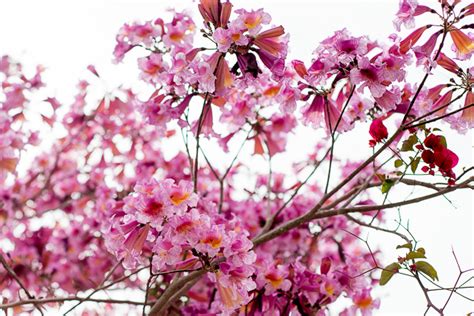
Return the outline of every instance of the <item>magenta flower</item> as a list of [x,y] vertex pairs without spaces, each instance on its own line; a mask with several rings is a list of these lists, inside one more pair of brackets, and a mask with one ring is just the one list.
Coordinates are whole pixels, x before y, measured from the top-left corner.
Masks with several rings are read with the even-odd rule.
[[287,278],[287,273],[282,266],[276,267],[272,266],[267,268],[265,272],[260,272],[257,277],[257,283],[261,286],[265,286],[265,292],[267,295],[275,292],[278,290],[287,291],[291,288],[291,283]]
[[153,249],[155,255],[153,258],[153,267],[156,272],[161,271],[168,267],[173,267],[180,261],[180,257],[182,253],[182,249],[178,244],[174,243],[171,238],[167,238],[159,237],[155,242]]
[[386,87],[383,83],[385,79],[384,75],[384,71],[370,62],[368,58],[365,57],[359,60],[358,67],[351,70],[350,77],[351,81],[355,84],[361,84],[358,90],[362,91],[366,87],[368,87],[373,97],[377,98],[382,96],[386,89]]
[[423,65],[427,72],[429,68],[433,66],[434,62],[433,61],[433,57],[432,55],[437,42],[438,37],[442,33],[438,32],[437,32],[430,36],[430,37],[424,45],[413,47],[413,50],[415,54],[417,61],[417,65]]
[[400,5],[399,10],[396,15],[397,17],[393,22],[395,28],[400,32],[402,23],[406,28],[415,28],[415,22],[414,17],[417,11],[418,4],[417,0],[400,0]]
[[[472,25],[466,21],[474,15],[474,6],[467,0],[439,0],[441,12],[419,4],[414,0],[401,0],[394,27],[414,27],[414,18],[422,14],[441,21],[419,26],[402,40],[396,33],[375,41],[365,36],[354,36],[346,29],[337,30],[318,44],[309,60],[294,59],[288,68],[286,62],[289,34],[263,10],[235,9],[228,0],[198,0],[200,15],[196,24],[189,14],[170,10],[169,18],[124,24],[117,35],[114,56],[120,62],[133,48],[140,82],[100,90],[105,94],[97,96],[95,87],[106,79],[104,67],[88,65],[70,105],[51,95],[55,89],[43,89],[43,67],[22,65],[8,56],[0,57],[0,238],[1,247],[0,290],[4,312],[32,313],[32,308],[55,308],[48,303],[78,295],[88,301],[84,292],[113,289],[140,290],[143,295],[132,302],[110,297],[97,313],[114,314],[112,303],[132,303],[129,310],[162,315],[324,315],[346,307],[340,315],[370,315],[380,304],[372,294],[379,275],[372,273],[379,264],[380,251],[361,241],[365,221],[383,229],[388,209],[469,187],[469,169],[437,128],[438,120],[463,133],[474,127],[474,68],[468,63],[473,53]],[[369,118],[370,146],[358,153],[366,159],[348,160],[333,155],[354,145],[339,134],[355,129]],[[398,185],[402,179],[403,185],[433,187],[435,191],[412,199],[384,203],[377,186]],[[422,172],[444,176],[430,182],[410,181],[419,163]],[[416,276],[414,263],[396,255],[389,262],[399,262],[402,271]],[[419,82],[410,80],[412,56],[426,72]],[[389,117],[394,133],[390,138],[386,124]],[[304,133],[302,142],[294,141],[300,130]],[[298,160],[288,160],[287,147]],[[398,251],[415,252],[409,244]],[[463,168],[463,174],[456,178],[456,168]],[[406,166],[412,172],[400,173]]]
[[215,30],[213,34],[213,38],[216,42],[218,46],[218,50],[223,53],[227,52],[230,47],[232,42],[231,35],[228,30],[221,27]]
[[430,27],[431,27],[429,24],[428,26],[424,26],[417,29],[410,34],[404,39],[400,42],[399,47],[400,45],[400,53],[403,55],[407,53],[418,41],[425,31]]
[[362,316],[368,316],[372,315],[372,311],[375,309],[379,308],[380,304],[380,300],[378,299],[373,299],[370,294],[370,289],[363,289],[363,290],[355,294],[352,298],[354,305],[352,308],[353,312],[354,310],[358,310],[361,312]]
[[240,9],[235,11],[238,15],[237,19],[235,20],[235,24],[241,29],[247,30],[250,36],[254,36],[259,33],[262,28],[262,25],[268,24],[271,22],[271,18],[269,14],[263,11],[263,9],[258,9],[257,11],[251,10],[253,11],[248,11],[244,9]]
[[260,33],[255,36],[253,43],[265,52],[276,57],[281,57],[286,56],[286,39],[282,37],[285,33],[283,26],[279,26]]

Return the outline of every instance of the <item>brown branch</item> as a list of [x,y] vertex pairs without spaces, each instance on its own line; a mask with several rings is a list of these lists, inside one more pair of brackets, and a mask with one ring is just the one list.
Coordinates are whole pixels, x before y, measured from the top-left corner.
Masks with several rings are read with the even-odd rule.
[[171,298],[179,291],[184,287],[185,287],[187,283],[192,281],[198,279],[208,272],[203,269],[193,272],[177,280],[170,285],[163,293],[160,297],[155,303],[150,310],[149,315],[162,315],[163,312],[171,302]]
[[[29,291],[23,283],[15,272],[9,265],[1,253],[0,254],[0,262],[3,266],[7,272],[16,282],[24,291],[29,299],[34,300],[35,298]],[[34,304],[35,308],[39,311],[42,316],[43,314],[43,310],[42,312],[41,307],[36,304]]]
[[410,124],[404,128],[407,129],[417,127],[423,125],[437,121],[446,117],[448,117],[454,114],[467,109],[474,106],[474,102],[473,104],[468,105],[460,108],[456,110],[452,111],[438,117],[425,121],[420,122],[416,124]]
[[466,188],[470,182],[474,181],[474,177],[472,177],[459,184],[442,189],[434,193],[416,198],[404,201],[382,205],[371,205],[325,211],[319,212],[314,212],[315,208],[304,214],[264,234],[258,236],[253,240],[254,246],[256,246],[279,236],[285,233],[291,229],[307,223],[312,220],[330,217],[352,213],[359,213],[396,207],[416,203],[436,197],[453,191],[460,188]]
[[357,85],[352,85],[351,87],[350,94],[346,101],[344,106],[338,118],[338,119],[336,124],[333,131],[331,125],[331,120],[329,117],[328,105],[328,101],[326,97],[325,100],[325,114],[326,116],[327,114],[331,132],[331,138],[330,157],[327,178],[324,193],[325,194],[326,194],[329,188],[331,174],[332,168],[334,148],[336,139],[335,138],[335,134],[340,123],[342,119],[342,117],[349,103],[353,96],[356,86]]
[[396,202],[382,205],[369,205],[350,208],[345,208],[334,210],[325,211],[314,215],[314,219],[324,218],[329,217],[351,213],[360,213],[377,210],[399,207],[402,206],[416,203],[446,194],[462,188],[469,188],[469,183],[474,181],[474,177],[471,177],[462,183],[444,188],[434,193],[403,201]]
[[392,234],[393,234],[403,239],[408,242],[410,242],[410,239],[406,236],[403,234],[394,230],[387,229],[379,226],[372,225],[368,223],[363,222],[363,221],[353,217],[351,215],[347,214],[345,216],[350,220],[355,223],[359,225],[373,229],[379,231],[386,232]]
[[261,232],[261,234],[267,232],[272,226],[276,218],[287,206],[295,197],[303,186],[305,185],[316,171],[321,164],[323,162],[330,152],[330,149],[328,149],[322,159],[321,159],[315,163],[313,168],[311,172],[309,174],[303,181],[294,191],[292,194],[284,203],[267,221]]
[[[104,286],[105,282],[110,278],[117,268],[121,265],[123,260],[119,260],[114,266],[105,276],[101,283],[100,282],[99,286],[94,289],[88,296],[83,299],[85,300],[79,300],[79,302],[64,313],[64,316],[66,315],[80,305],[85,301],[89,300],[93,295],[102,290],[104,290],[117,283],[113,282],[110,284],[106,286]],[[131,276],[134,274],[127,275],[127,279]],[[140,269],[137,271],[141,271]]]
[[145,295],[144,303],[142,311],[142,316],[146,315],[145,312],[146,306],[148,301],[149,291],[151,287],[151,283],[153,282],[153,278],[155,277],[152,270],[152,267],[153,253],[149,260],[150,265],[149,270],[149,277],[146,284]]
[[400,127],[392,136],[392,137],[385,142],[376,152],[357,168],[338,185],[332,190],[328,193],[323,196],[317,205],[316,205],[309,211],[305,214],[267,232],[260,235],[253,239],[254,244],[256,243],[257,245],[272,239],[284,233],[293,228],[312,220],[314,214],[318,212],[326,201],[329,199],[341,189],[363,170],[367,166],[375,160],[396,138],[402,131]]
[[[52,303],[58,303],[70,301],[83,301],[85,298],[74,296],[69,297],[55,298],[43,298],[23,300],[18,301],[10,303],[0,305],[0,309],[6,309],[24,305],[34,304],[35,305],[42,305]],[[91,302],[104,303],[119,304],[138,305],[142,305],[145,303],[136,301],[126,300],[104,299],[88,298],[87,301]],[[148,305],[154,304],[156,302],[149,302]]]

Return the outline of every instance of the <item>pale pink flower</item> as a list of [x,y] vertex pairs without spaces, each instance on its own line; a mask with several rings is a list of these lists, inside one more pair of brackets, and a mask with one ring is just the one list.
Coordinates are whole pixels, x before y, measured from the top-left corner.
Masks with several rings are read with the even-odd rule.
[[263,11],[263,9],[248,11],[244,9],[240,9],[235,11],[238,15],[234,23],[241,29],[246,29],[250,36],[255,36],[262,29],[262,25],[268,24],[271,22],[271,18],[269,14]]
[[395,28],[399,31],[401,30],[401,26],[402,24],[407,28],[414,28],[415,26],[415,22],[414,17],[418,4],[417,0],[400,0],[400,3],[399,10],[396,15],[397,17],[393,22]]
[[230,47],[232,40],[231,38],[228,30],[223,28],[218,28],[214,31],[213,36],[213,38],[216,42],[218,46],[218,50],[223,53],[227,52]]
[[386,90],[386,86],[382,84],[384,78],[384,74],[382,70],[376,66],[371,63],[368,58],[364,57],[359,60],[358,67],[351,70],[350,75],[351,81],[355,84],[361,84],[358,90],[362,91],[366,87],[368,87],[373,97],[377,98],[382,96]]

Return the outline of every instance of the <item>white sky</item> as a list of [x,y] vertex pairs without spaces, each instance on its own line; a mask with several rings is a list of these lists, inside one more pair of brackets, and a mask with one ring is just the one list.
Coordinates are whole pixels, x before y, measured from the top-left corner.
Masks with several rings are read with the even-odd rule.
[[[162,16],[165,8],[193,8],[193,2],[185,0],[118,0],[114,1],[98,0],[69,1],[59,0],[0,0],[0,55],[9,54],[19,60],[30,64],[41,63],[48,68],[45,78],[52,92],[62,100],[71,100],[78,79],[89,75],[85,69],[87,65],[94,64],[109,87],[136,81],[135,62],[129,59],[127,65],[113,66],[111,62],[116,32],[123,23],[135,20],[148,20]],[[234,7],[263,7],[273,16],[273,23],[283,24],[290,35],[291,57],[308,61],[311,53],[320,41],[336,30],[346,27],[355,35],[368,34],[371,38],[383,40],[394,31],[391,22],[398,6],[398,0],[346,1],[324,0],[267,0],[255,1],[233,0]],[[410,227],[427,251],[429,261],[437,268],[442,285],[450,286],[458,275],[451,252],[453,246],[464,268],[474,267],[473,251],[474,247],[473,222],[473,194],[466,191],[449,195],[454,207],[443,198],[404,208],[402,214],[404,219],[410,219]],[[375,315],[420,315],[424,311],[425,303],[423,295],[414,281],[397,276],[388,285],[377,292],[383,297],[381,308]],[[460,166],[473,166],[472,135],[447,134],[449,145],[461,157]],[[368,155],[366,134],[358,139],[343,139],[335,153],[343,157],[362,158]],[[369,239],[372,245],[380,245],[385,253],[386,263],[393,261],[399,254],[394,249],[400,240],[370,232]],[[447,315],[459,315],[474,311],[473,303],[455,297],[447,310]],[[297,157],[302,155],[301,148],[305,147],[304,138],[293,137],[288,149]],[[411,191],[400,191],[398,195],[390,197],[395,201],[405,198]],[[473,291],[465,291],[470,297],[474,297]],[[438,3],[433,0],[426,0],[425,3]],[[424,191],[414,192],[421,195]],[[414,74],[417,79],[421,74]]]

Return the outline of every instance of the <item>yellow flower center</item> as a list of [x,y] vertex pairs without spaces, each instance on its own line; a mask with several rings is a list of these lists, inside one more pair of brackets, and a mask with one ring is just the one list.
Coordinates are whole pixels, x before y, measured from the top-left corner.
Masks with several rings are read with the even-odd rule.
[[189,197],[189,193],[185,193],[183,194],[179,192],[178,192],[171,194],[170,198],[173,204],[176,206],[180,205],[183,202]]
[[253,29],[254,28],[259,24],[260,24],[261,18],[257,16],[250,16],[246,18],[244,22],[245,26],[249,29]]
[[369,296],[359,299],[355,302],[358,307],[362,309],[365,309],[371,306],[372,302],[372,298]]
[[271,287],[278,288],[281,283],[283,282],[283,278],[279,275],[273,272],[271,272],[265,275],[265,279],[273,286]]
[[213,248],[215,249],[220,247],[222,239],[223,238],[219,235],[209,235],[200,241],[202,242],[209,245]]
[[184,35],[184,33],[182,32],[175,32],[177,31],[173,32],[169,34],[169,38],[173,41],[178,42],[176,41],[181,41],[183,39]]

